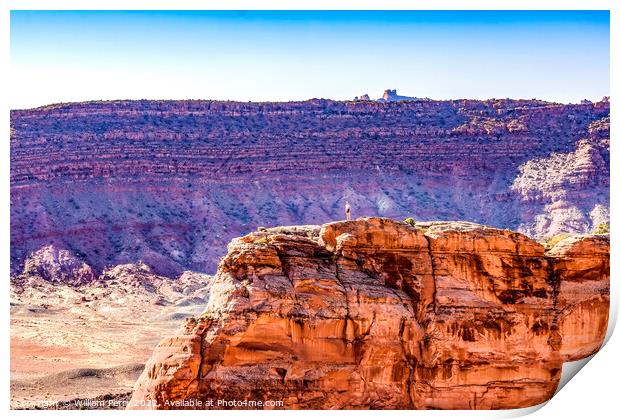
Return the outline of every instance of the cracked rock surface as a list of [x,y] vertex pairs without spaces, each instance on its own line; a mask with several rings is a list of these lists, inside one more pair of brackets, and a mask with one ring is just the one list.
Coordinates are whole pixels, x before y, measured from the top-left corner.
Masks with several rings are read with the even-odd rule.
[[417,228],[382,217],[321,225],[263,229],[232,241],[214,279],[205,312],[197,319],[188,319],[178,334],[159,343],[135,387],[130,407],[174,408],[172,403],[181,401],[238,400],[281,400],[286,409],[334,409],[357,408],[408,409],[501,409],[531,406],[549,400],[558,385],[563,362],[585,357],[600,349],[606,331],[609,302],[609,235],[585,235],[567,238],[546,252],[542,245],[521,234],[465,222],[420,223]]

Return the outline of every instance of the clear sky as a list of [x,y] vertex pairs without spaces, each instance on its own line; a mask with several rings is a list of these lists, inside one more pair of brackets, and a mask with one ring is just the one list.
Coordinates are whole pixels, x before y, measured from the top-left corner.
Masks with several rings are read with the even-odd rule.
[[423,11],[365,12],[343,11],[244,12],[140,11],[12,11],[11,16],[11,108],[23,108],[58,102],[104,99],[220,99],[262,101],[302,100],[315,97],[345,99],[367,93],[373,98],[379,97],[385,88],[398,88],[398,94],[438,99],[459,98],[535,98],[567,102],[599,98],[609,94],[609,11]]

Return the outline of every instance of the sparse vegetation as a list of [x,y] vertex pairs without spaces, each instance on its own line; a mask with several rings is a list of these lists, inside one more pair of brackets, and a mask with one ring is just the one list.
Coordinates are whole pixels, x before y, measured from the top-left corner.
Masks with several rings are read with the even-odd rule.
[[600,223],[592,230],[592,234],[609,234],[610,232],[610,228],[608,223]]
[[408,224],[413,227],[415,227],[415,220],[411,217],[409,217],[405,219],[404,222]]
[[567,233],[561,233],[546,239],[545,243],[548,248],[551,248],[557,244],[558,242],[571,236],[571,234]]

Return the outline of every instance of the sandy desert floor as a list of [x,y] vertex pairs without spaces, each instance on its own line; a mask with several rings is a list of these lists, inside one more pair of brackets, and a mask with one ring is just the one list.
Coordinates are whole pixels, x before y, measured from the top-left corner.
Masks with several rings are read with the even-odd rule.
[[89,404],[96,408],[120,408],[128,401],[133,386],[156,344],[179,327],[184,318],[199,315],[204,308],[209,291],[193,286],[189,294],[175,293],[164,280],[151,287],[151,283],[141,279],[133,284],[121,283],[77,288],[68,286],[39,283],[22,288],[12,287],[11,306],[11,408],[85,408]]

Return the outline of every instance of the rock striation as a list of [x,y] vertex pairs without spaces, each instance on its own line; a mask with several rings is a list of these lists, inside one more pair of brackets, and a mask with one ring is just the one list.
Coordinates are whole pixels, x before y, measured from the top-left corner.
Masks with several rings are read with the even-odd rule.
[[561,355],[565,361],[579,360],[596,352],[600,346],[607,326],[609,313],[609,282],[610,264],[609,255],[610,251],[608,235],[591,235],[587,236],[576,236],[565,239],[554,246],[547,254],[553,263],[553,278],[560,285],[556,289],[556,302],[559,309],[558,316],[558,328],[562,339]]
[[517,230],[539,239],[562,232],[585,233],[609,218],[609,100],[580,104],[560,104],[534,100],[464,100],[438,101],[413,99],[405,101],[337,101],[318,99],[301,102],[271,103],[247,103],[220,101],[116,101],[61,104],[11,112],[11,251],[12,273],[20,273],[27,255],[49,244],[81,255],[98,274],[106,267],[143,260],[160,274],[175,276],[185,270],[213,273],[228,241],[265,225],[320,224],[341,218],[345,199],[351,203],[354,216],[383,216],[402,220],[406,217],[425,220],[465,220]]
[[256,401],[281,400],[285,409],[334,409],[357,408],[406,409],[501,409],[531,406],[548,400],[556,390],[564,361],[579,359],[595,352],[602,344],[607,325],[609,298],[609,236],[590,235],[567,238],[546,252],[542,245],[521,234],[465,222],[441,222],[410,225],[383,218],[369,218],[323,225],[263,229],[232,241],[212,283],[206,311],[198,318],[188,320],[178,334],[159,343],[135,386],[130,408],[225,408],[208,402],[223,400]]

